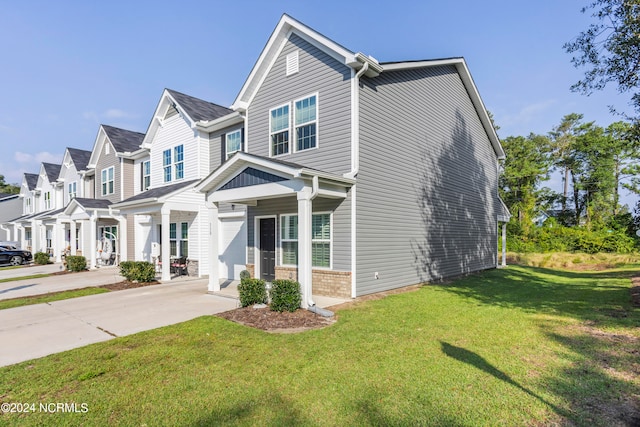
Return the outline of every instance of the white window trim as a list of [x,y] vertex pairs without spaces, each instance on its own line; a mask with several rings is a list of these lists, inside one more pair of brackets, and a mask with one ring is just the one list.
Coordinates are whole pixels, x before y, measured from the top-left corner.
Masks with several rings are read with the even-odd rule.
[[[77,181],[73,181],[73,182],[68,183],[67,190],[68,188],[68,197],[69,201],[70,201],[75,198],[77,198]],[[71,190],[73,186],[74,191],[71,191]]]
[[[103,196],[110,195],[115,193],[115,170],[114,166],[110,166],[101,170],[101,183],[100,181],[101,189],[101,195]],[[109,181],[109,170],[113,170],[113,178]],[[113,182],[113,186],[112,191],[109,192],[109,182]],[[106,181],[103,177],[103,175],[106,171]]]
[[[269,157],[275,158],[288,155],[292,153],[292,135],[291,131],[292,117],[292,108],[291,101],[283,104],[270,108],[268,113],[269,115],[269,136],[268,140],[269,148]],[[285,107],[286,105],[289,109],[288,118],[288,128],[275,132],[271,132],[272,126],[271,127],[272,118],[272,111]],[[275,155],[273,154],[272,137],[274,134],[284,132],[285,130],[288,131],[289,137],[288,144],[288,148],[287,152],[281,154]]]
[[[292,135],[293,143],[293,153],[300,152],[305,152],[313,150],[318,149],[319,145],[319,94],[320,93],[316,92],[299,98],[294,100],[291,104],[292,105],[291,110],[292,118],[291,122],[292,132],[289,134]],[[316,143],[314,147],[298,150],[297,145],[298,144],[296,131],[298,126],[296,125],[295,116],[295,109],[296,102],[301,101],[308,98],[314,97],[315,95],[316,101],[316,119],[313,121],[305,122],[305,124],[299,126],[305,126],[314,122],[316,126]]]
[[[173,148],[163,149],[161,154],[162,158],[162,163],[163,183],[172,182],[173,176]],[[165,164],[165,154],[168,150],[169,154],[169,162]],[[166,169],[169,168],[169,176],[167,180]]]
[[[328,214],[330,219],[330,237],[329,244],[330,252],[329,267],[312,266],[312,269],[317,270],[327,270],[325,271],[333,270],[334,246],[334,235],[333,230],[334,224],[332,211],[320,211],[318,212],[312,212],[312,215],[323,215]],[[277,244],[276,249],[279,253],[277,255],[278,265],[285,267],[297,267],[297,265],[283,264],[283,260],[282,253],[283,255],[281,232],[281,218],[287,216],[298,216],[297,212],[292,213],[284,213],[279,215],[277,219]],[[299,241],[299,238],[295,241]]]
[[[142,191],[146,191],[151,185],[151,167],[150,160],[147,160],[142,162],[142,188],[143,186]],[[149,166],[149,171],[147,174],[146,169],[146,164],[150,165]],[[149,184],[150,185],[145,185],[146,178],[148,178]]]
[[52,192],[48,191],[44,193],[43,202],[44,200],[44,208],[45,210],[49,210],[52,209],[51,194],[51,193]]
[[[181,242],[187,242],[187,247],[189,240],[189,221],[181,221],[177,222],[170,222],[169,235],[171,237],[171,225],[175,223],[176,233],[175,238],[168,237],[170,242],[176,241],[176,253],[175,257],[178,258],[183,256],[181,249]],[[182,224],[187,224],[187,238],[185,239],[182,238]]]
[[[184,144],[178,144],[172,148],[173,156],[173,181],[180,181],[185,179],[186,172],[185,167],[185,151]],[[176,151],[178,147],[182,147],[182,161],[177,161]],[[182,164],[182,177],[180,178],[177,177],[178,168],[177,167],[178,164]]]
[[[242,132],[241,128],[236,130],[232,131],[225,134],[225,159],[229,159],[229,157],[233,154],[237,152],[241,152],[242,150]],[[240,147],[235,151],[230,152],[229,149],[229,136],[235,134],[239,134],[240,142]]]

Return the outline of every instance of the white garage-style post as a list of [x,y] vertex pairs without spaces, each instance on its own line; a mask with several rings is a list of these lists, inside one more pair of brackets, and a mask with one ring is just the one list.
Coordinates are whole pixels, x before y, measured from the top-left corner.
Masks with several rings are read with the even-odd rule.
[[95,210],[90,217],[90,247],[89,249],[91,254],[90,257],[90,269],[97,269],[96,251],[97,253],[97,213]]
[[171,277],[170,272],[170,214],[171,210],[164,207],[161,210],[161,260],[162,264],[161,277],[161,281],[170,281]]
[[70,224],[70,255],[75,256],[77,255],[77,247],[76,234],[77,234],[76,221],[71,219]]
[[313,304],[312,299],[312,232],[311,228],[312,218],[312,207],[311,192],[309,188],[305,189],[297,193],[298,207],[298,280],[302,289],[302,308],[306,308]]
[[218,233],[220,229],[218,210],[218,204],[211,202],[207,202],[209,230],[208,238],[209,252],[209,271],[208,292],[220,292],[220,287],[219,260]]

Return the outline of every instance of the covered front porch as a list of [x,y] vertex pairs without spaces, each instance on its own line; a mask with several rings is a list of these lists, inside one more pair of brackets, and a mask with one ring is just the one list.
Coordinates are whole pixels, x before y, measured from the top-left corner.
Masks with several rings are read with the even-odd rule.
[[[339,281],[345,290],[340,296],[349,295],[352,287],[352,275],[348,268],[336,268],[336,263],[340,266],[351,266],[349,253],[336,262],[335,247],[350,247],[343,233],[335,233],[335,221],[350,225],[350,203],[345,203],[354,180],[293,164],[240,152],[198,184],[197,189],[205,194],[209,221],[211,225],[209,243],[209,292],[221,292],[220,273],[218,267],[220,258],[225,256],[225,251],[220,248],[215,231],[220,229],[220,204],[247,205],[248,234],[247,243],[247,268],[253,275],[268,282],[275,279],[292,279],[300,282],[304,308],[315,305],[313,290],[323,285],[325,279],[329,282]],[[334,234],[340,234],[340,244],[336,243]]]

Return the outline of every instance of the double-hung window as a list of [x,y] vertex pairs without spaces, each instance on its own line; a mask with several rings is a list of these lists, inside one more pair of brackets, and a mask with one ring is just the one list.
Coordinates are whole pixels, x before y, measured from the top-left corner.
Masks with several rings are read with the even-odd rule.
[[226,159],[236,152],[240,151],[242,146],[242,134],[241,130],[237,130],[226,134],[225,140],[226,142]]
[[[188,257],[188,222],[182,222],[180,223],[170,223],[169,233],[170,243],[170,256],[175,257]],[[178,230],[178,226],[180,227]]]
[[106,169],[103,169],[101,173],[102,195],[114,194],[114,168],[113,166]]
[[150,186],[151,180],[151,175],[150,162],[149,160],[142,162],[142,191],[146,191]]
[[69,200],[73,199],[77,197],[77,181],[76,183],[75,181],[68,184],[68,194]]
[[316,147],[317,123],[317,108],[316,95],[311,96],[294,102],[296,150],[299,151]]
[[179,145],[174,148],[174,154],[175,176],[175,180],[184,179],[184,149],[183,145]]
[[44,195],[44,209],[47,210],[51,209],[51,192],[45,192]]
[[25,200],[25,213],[28,214],[32,213],[32,201],[31,197],[26,197]]
[[184,257],[188,256],[188,224],[187,222],[183,222],[179,225],[181,225],[180,248],[180,257]]
[[172,149],[168,149],[163,151],[163,164],[164,178],[164,182],[170,182],[172,179]]
[[289,129],[290,125],[289,114],[289,105],[285,105],[280,107],[270,110],[270,132],[271,154],[272,156],[276,156],[289,153]]
[[[331,213],[312,214],[312,267],[331,268]],[[282,265],[298,265],[298,215],[283,215],[281,218],[281,237],[282,259]]]

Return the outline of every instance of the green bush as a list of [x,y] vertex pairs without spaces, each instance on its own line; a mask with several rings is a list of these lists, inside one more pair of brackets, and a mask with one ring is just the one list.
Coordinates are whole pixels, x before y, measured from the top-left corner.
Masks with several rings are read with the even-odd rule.
[[251,278],[251,275],[248,270],[242,270],[239,275],[241,280],[243,279],[247,279]]
[[119,264],[120,270],[120,274],[128,280],[135,282],[151,282],[155,280],[155,267],[152,263],[144,261],[124,261]]
[[43,265],[49,264],[50,260],[50,258],[48,254],[43,252],[38,252],[34,254],[34,261],[36,264]]
[[290,280],[274,280],[270,291],[271,301],[271,310],[280,312],[287,311],[292,312],[297,310],[300,306],[302,300],[300,286],[299,282]]
[[85,256],[66,256],[67,266],[67,270],[75,272],[83,271],[87,269],[87,262]]
[[240,302],[242,307],[246,307],[255,304],[263,304],[267,303],[267,294],[265,281],[260,279],[244,278],[238,287]]

